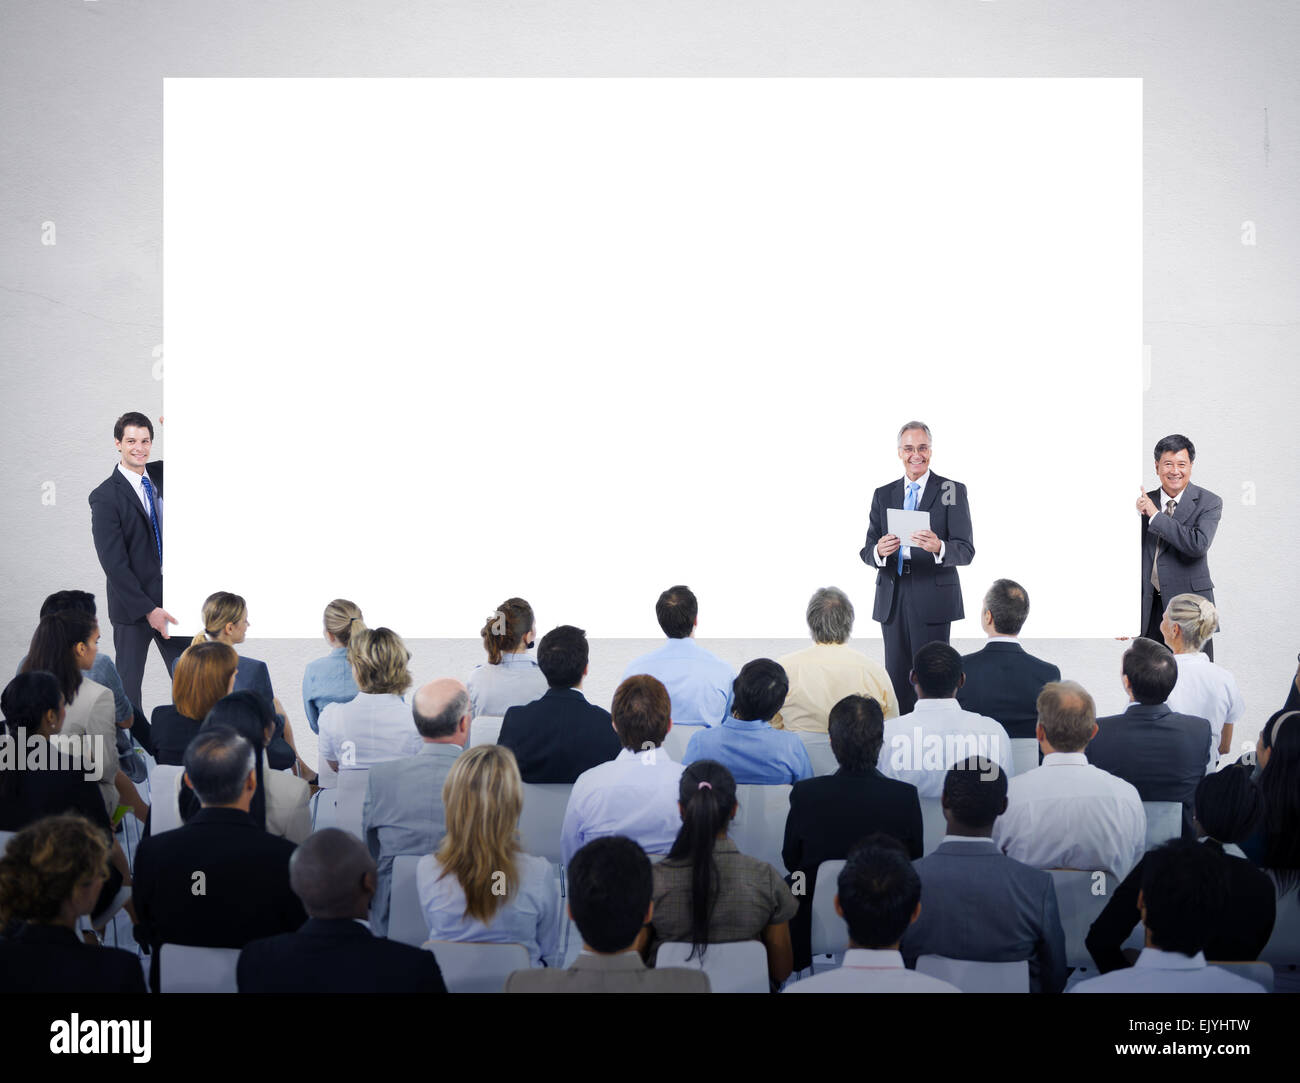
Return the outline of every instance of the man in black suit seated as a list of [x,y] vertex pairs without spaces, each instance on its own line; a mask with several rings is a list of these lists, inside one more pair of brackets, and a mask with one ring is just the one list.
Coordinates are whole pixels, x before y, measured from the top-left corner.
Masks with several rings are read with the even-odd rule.
[[622,747],[608,711],[587,701],[580,689],[588,670],[589,649],[584,630],[572,626],[560,626],[547,633],[539,642],[537,662],[548,682],[548,692],[532,703],[507,709],[497,743],[513,750],[524,783],[573,783],[583,771],[616,758]]
[[880,704],[873,698],[853,694],[842,699],[830,710],[828,727],[831,749],[840,766],[835,774],[798,781],[791,790],[782,856],[794,885],[802,877],[802,893],[795,891],[801,907],[790,924],[796,970],[807,968],[811,960],[811,912],[817,869],[823,861],[846,859],[851,848],[865,836],[881,831],[901,841],[911,859],[919,858],[923,851],[923,827],[916,786],[884,777],[876,767],[883,739],[883,712]]
[[257,786],[252,746],[229,727],[216,727],[196,735],[185,752],[185,781],[200,799],[201,807],[184,826],[142,839],[136,854],[134,897],[139,919],[135,939],[153,951],[152,986],[158,990],[158,952],[164,943],[240,949],[252,940],[296,930],[307,917],[289,882],[289,863],[295,844],[260,829],[247,811]]
[[1097,719],[1098,732],[1086,749],[1089,763],[1134,785],[1143,801],[1173,801],[1183,804],[1182,837],[1194,840],[1197,836],[1193,821],[1195,789],[1206,772],[1212,738],[1208,719],[1171,712],[1165,701],[1177,682],[1178,670],[1173,654],[1167,647],[1141,637],[1123,654],[1122,681],[1131,703],[1123,714]]
[[984,598],[981,619],[988,641],[985,648],[963,657],[962,663],[966,678],[956,697],[962,709],[990,717],[1002,724],[1010,738],[1035,738],[1037,721],[1036,700],[1044,685],[1062,679],[1059,668],[1026,652],[1017,639],[1029,613],[1029,599],[1023,587],[1007,578],[994,581]]
[[376,866],[363,843],[353,835],[334,827],[311,834],[295,851],[289,863],[290,885],[311,917],[298,931],[253,941],[241,953],[237,969],[238,989],[244,993],[443,993],[447,991],[433,953],[372,935],[366,920],[376,887]]

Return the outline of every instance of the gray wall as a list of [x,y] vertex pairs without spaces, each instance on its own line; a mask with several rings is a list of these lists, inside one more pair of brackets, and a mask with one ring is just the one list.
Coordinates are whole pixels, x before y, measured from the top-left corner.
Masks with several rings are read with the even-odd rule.
[[[4,207],[0,220],[0,356],[13,459],[1,473],[7,618],[0,627],[0,658],[21,656],[43,595],[62,586],[104,590],[90,538],[86,494],[114,465],[110,423],[123,409],[162,410],[162,77],[166,76],[1142,76],[1145,81],[1145,313],[1152,374],[1144,411],[1144,441],[1182,430],[1198,444],[1195,480],[1225,497],[1225,515],[1211,558],[1225,628],[1217,640],[1218,659],[1236,672],[1250,710],[1241,736],[1251,738],[1284,695],[1300,639],[1287,619],[1297,594],[1295,495],[1300,488],[1291,424],[1297,406],[1297,177],[1300,10],[1288,3],[1095,0],[1051,3],[906,0],[876,3],[820,0],[594,0],[301,2],[63,0],[35,5],[6,0],[0,7],[0,146]],[[1103,710],[1120,707],[1117,642],[1051,641],[1035,648],[1093,689]],[[269,662],[283,702],[300,718],[296,689],[303,665],[322,645],[300,641],[250,641],[246,651]],[[1052,495],[1088,466],[1088,448],[1044,448],[1031,481],[1047,515]],[[480,655],[471,640],[413,643],[418,677],[464,672]],[[590,693],[606,703],[626,662],[649,643],[607,640],[594,645]],[[713,645],[731,661],[781,652],[794,644],[734,641]],[[168,696],[157,661],[148,669],[144,696],[150,705]],[[842,585],[868,611],[870,575]],[[1057,514],[1054,530],[1088,529],[1069,509]],[[1000,419],[992,438],[1015,441],[1014,419]],[[1134,463],[1134,484],[1154,481],[1149,463]],[[1088,570],[1077,568],[1081,606],[1088,604]],[[54,222],[55,245],[41,243],[45,222]],[[1042,222],[1017,221],[1006,229],[1043,229]],[[1097,439],[1107,439],[1107,418],[1098,417]]]

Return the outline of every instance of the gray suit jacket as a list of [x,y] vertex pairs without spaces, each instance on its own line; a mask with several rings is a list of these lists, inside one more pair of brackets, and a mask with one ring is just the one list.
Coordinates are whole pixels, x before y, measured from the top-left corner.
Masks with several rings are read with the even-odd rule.
[[417,755],[375,764],[370,768],[363,810],[363,828],[366,843],[378,866],[376,893],[372,902],[371,925],[376,936],[386,936],[394,857],[405,855],[425,855],[434,852],[446,831],[442,794],[443,783],[462,748],[456,745],[425,743]]
[[1161,543],[1159,574],[1161,600],[1166,603],[1179,593],[1193,593],[1213,601],[1213,584],[1208,567],[1207,554],[1216,533],[1222,513],[1222,500],[1215,494],[1189,482],[1180,496],[1172,518],[1164,512],[1167,495],[1159,488],[1146,494],[1161,510],[1161,514],[1150,519],[1141,514],[1142,564],[1142,593],[1141,628],[1145,628],[1152,601],[1151,571],[1157,540]]
[[712,990],[707,975],[702,971],[681,967],[648,969],[635,951],[612,955],[598,955],[583,951],[568,969],[530,969],[517,971],[510,976],[505,987],[505,993],[708,993]]
[[913,862],[922,881],[921,916],[904,934],[900,947],[906,964],[913,968],[919,955],[936,954],[951,958],[991,962],[1029,960],[1031,992],[1062,992],[1067,978],[1065,943],[1051,874],[1005,856],[992,842],[944,842],[931,854]]

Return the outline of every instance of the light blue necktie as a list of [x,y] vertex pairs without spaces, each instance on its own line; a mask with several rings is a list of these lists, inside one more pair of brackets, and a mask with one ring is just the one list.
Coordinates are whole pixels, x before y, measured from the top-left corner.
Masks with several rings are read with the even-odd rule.
[[[916,510],[916,495],[919,490],[919,484],[915,482],[911,482],[908,486],[903,510]],[[902,571],[904,559],[903,554],[906,547],[902,545],[900,540],[900,546],[898,554],[898,574],[902,575]]]
[[161,562],[161,537],[157,517],[152,485],[146,474],[141,480],[143,490],[147,500],[149,511],[149,517],[153,530],[158,556]]

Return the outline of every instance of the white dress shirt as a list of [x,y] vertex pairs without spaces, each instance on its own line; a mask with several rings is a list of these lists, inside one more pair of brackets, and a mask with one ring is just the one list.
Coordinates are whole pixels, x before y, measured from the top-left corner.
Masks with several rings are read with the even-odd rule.
[[1146,816],[1138,791],[1131,784],[1088,763],[1084,753],[1048,753],[1039,767],[1009,780],[1007,809],[994,824],[993,837],[1005,854],[1030,866],[1045,869],[1105,870],[1118,880],[1124,879],[1145,853]]
[[411,706],[398,695],[361,692],[350,702],[328,704],[319,715],[319,768],[323,768],[321,781],[324,786],[338,782],[326,765],[331,761],[339,763],[341,768],[368,768],[377,763],[417,754],[423,743],[414,723]]
[[[908,485],[915,484],[919,487],[915,495],[915,509],[920,510],[926,487],[932,473],[928,470],[914,482],[905,475],[903,479],[904,494],[905,505]],[[898,551],[887,557],[881,557],[877,548],[873,547],[872,551],[877,565],[883,567],[887,560],[896,562],[898,558]],[[939,553],[933,555],[936,564],[941,563],[944,557],[946,549],[946,541],[941,540]],[[903,543],[900,548],[904,560],[911,560],[911,546]],[[885,533],[889,533],[887,520],[883,525]]]
[[1204,653],[1198,651],[1174,655],[1178,670],[1177,683],[1165,701],[1172,711],[1209,719],[1212,734],[1211,751],[1207,772],[1217,763],[1224,724],[1236,724],[1244,712],[1244,702],[1234,677],[1228,670],[1209,659]]
[[992,718],[963,710],[955,698],[919,699],[913,711],[906,715],[886,720],[878,767],[883,775],[915,785],[920,797],[940,798],[947,771],[955,764],[975,756],[985,757],[998,763],[1009,779],[1015,773],[1011,743],[1003,726]]
[[667,854],[682,826],[678,806],[680,777],[683,769],[661,747],[643,752],[624,749],[612,760],[583,772],[574,783],[563,822],[562,839],[563,858],[566,866],[576,851],[592,839],[622,834],[638,843],[647,854]]
[[960,989],[944,981],[906,968],[901,953],[897,950],[875,950],[852,948],[845,953],[841,967],[787,985],[782,991],[786,993],[960,993]]
[[[149,515],[149,503],[144,492],[142,482],[144,474],[137,474],[119,463],[118,470],[122,475],[132,486],[147,516]],[[153,488],[154,508],[158,520],[160,531],[162,523],[162,498],[151,478],[151,487]]]
[[1207,965],[1204,954],[1199,952],[1192,957],[1147,946],[1142,951],[1132,967],[1119,969],[1078,983],[1067,991],[1074,993],[1262,993],[1266,991],[1262,985],[1216,966]]

